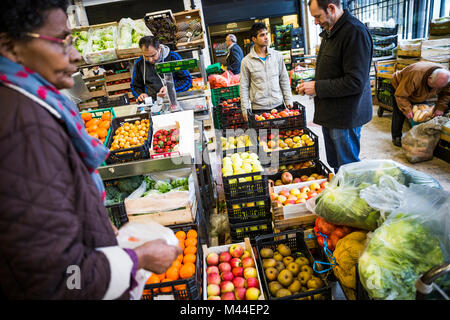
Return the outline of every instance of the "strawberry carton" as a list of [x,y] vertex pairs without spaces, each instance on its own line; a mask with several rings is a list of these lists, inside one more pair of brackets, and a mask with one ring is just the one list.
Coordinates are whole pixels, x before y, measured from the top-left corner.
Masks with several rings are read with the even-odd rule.
[[162,158],[171,157],[175,155],[180,155],[179,149],[180,135],[180,126],[178,121],[173,125],[158,127],[156,127],[153,136],[152,143],[152,147],[150,150],[150,156],[152,159],[157,158]]

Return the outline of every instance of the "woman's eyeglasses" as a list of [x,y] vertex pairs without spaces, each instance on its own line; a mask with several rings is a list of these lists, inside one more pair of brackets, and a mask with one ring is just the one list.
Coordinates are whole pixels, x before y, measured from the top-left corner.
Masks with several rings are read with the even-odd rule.
[[39,34],[35,33],[31,33],[27,32],[26,35],[33,38],[41,39],[49,41],[56,43],[62,44],[63,48],[64,54],[68,54],[69,48],[73,45],[74,41],[72,34],[70,34],[64,39],[56,38]]

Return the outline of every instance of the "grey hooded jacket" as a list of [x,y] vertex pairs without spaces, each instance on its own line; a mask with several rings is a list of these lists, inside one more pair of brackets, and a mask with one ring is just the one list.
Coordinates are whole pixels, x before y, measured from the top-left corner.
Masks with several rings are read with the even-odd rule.
[[242,61],[241,67],[240,88],[241,107],[246,113],[247,109],[258,110],[269,110],[279,106],[284,103],[286,105],[292,105],[292,95],[288,72],[287,71],[281,53],[268,47],[268,54],[265,63],[261,60],[255,51],[253,46],[250,52]]

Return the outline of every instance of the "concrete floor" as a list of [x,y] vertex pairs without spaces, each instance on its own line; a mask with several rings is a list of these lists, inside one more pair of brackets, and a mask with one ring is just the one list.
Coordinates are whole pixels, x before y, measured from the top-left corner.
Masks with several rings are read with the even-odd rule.
[[[374,105],[373,110],[374,114],[372,119],[368,124],[364,125],[361,131],[361,146],[360,159],[390,159],[412,168],[428,174],[437,180],[445,190],[450,191],[450,164],[436,157],[429,161],[413,164],[409,163],[406,159],[402,148],[395,147],[392,143],[390,130],[391,122],[391,112],[385,111],[381,119],[377,115],[378,106]],[[304,105],[306,109],[307,121],[308,128],[318,135],[319,139],[320,157],[321,161],[327,164],[322,131],[320,126],[312,123],[314,112],[314,105],[313,100],[306,96],[295,95],[293,99]],[[405,133],[408,129],[405,123],[403,132]]]

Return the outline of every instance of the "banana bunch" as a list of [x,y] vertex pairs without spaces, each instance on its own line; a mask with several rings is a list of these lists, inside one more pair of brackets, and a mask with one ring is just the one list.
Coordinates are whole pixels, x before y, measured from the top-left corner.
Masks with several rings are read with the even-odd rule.
[[224,138],[226,137],[221,137],[222,146],[222,150],[229,150],[239,148],[249,147],[253,145],[248,135],[243,135],[241,136]]
[[431,119],[432,117],[434,107],[432,104],[431,106],[426,104],[421,104],[417,105],[413,105],[413,121],[416,122],[425,122]]

